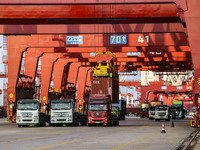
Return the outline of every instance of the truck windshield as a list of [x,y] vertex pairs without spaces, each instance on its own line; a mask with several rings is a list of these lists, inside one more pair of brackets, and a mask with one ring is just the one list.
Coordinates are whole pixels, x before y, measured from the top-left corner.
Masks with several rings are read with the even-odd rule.
[[167,110],[168,107],[166,106],[156,106],[156,110],[161,111],[163,111]]
[[72,108],[72,103],[68,102],[53,102],[51,105],[51,109],[54,110],[67,110]]
[[38,103],[32,102],[34,103],[29,103],[31,102],[27,103],[18,103],[17,108],[19,110],[37,110],[38,108]]
[[141,112],[147,112],[148,110],[148,108],[141,108]]
[[155,107],[150,107],[150,109],[149,107],[150,111],[155,111]]
[[108,110],[107,105],[108,104],[101,104],[103,103],[99,104],[98,103],[94,104],[89,104],[88,109],[89,110]]

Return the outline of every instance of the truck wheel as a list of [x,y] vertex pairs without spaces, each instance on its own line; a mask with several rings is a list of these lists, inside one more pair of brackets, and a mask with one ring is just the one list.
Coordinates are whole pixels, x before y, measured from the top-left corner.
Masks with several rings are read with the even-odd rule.
[[119,126],[119,120],[114,123],[116,124],[114,125]]
[[23,127],[20,125],[18,125],[18,128]]
[[87,124],[88,127],[91,127],[91,124]]
[[113,120],[111,118],[109,125],[109,126],[113,126]]
[[73,126],[79,126],[79,120],[77,116],[75,116],[73,122]]

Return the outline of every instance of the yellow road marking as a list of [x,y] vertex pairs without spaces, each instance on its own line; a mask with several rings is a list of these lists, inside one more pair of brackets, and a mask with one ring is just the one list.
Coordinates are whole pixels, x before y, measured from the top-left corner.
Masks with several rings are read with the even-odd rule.
[[156,132],[158,133],[155,133],[140,139],[132,141],[132,142],[125,144],[111,150],[117,150],[125,147],[139,141],[149,138],[156,135],[160,133],[161,132]]
[[30,149],[27,150],[41,150],[49,148],[51,148],[67,144],[78,142],[86,140],[92,139],[96,137],[100,137],[112,134],[113,133],[105,133],[107,134],[103,134],[92,136],[90,136],[78,139],[70,140],[57,143],[53,144],[51,144],[43,146]]
[[[50,144],[34,148],[28,149],[29,150],[41,150],[51,148],[60,146],[73,143],[87,140],[92,139],[98,137],[102,137],[108,135],[114,134],[126,131],[128,131],[131,129],[125,129],[127,130],[123,130],[116,132],[115,131],[111,133],[106,133],[98,135],[90,136],[78,139],[64,141],[52,144]],[[147,126],[142,126],[144,127],[138,127],[140,128],[144,128]]]
[[[148,136],[135,140],[126,144],[125,144],[111,150],[118,150],[132,144],[145,139],[152,137],[156,135],[160,134],[160,132],[155,132],[157,133],[154,133]],[[170,130],[172,129],[168,129],[168,131]]]
[[14,142],[26,140],[35,139],[47,137],[52,136],[61,135],[73,133],[82,132],[90,130],[88,129],[86,130],[82,130],[74,131],[70,131],[59,134],[58,133],[54,134],[50,134],[42,136],[38,136],[27,138],[18,139],[14,140],[2,141],[0,141],[0,143],[5,143]]

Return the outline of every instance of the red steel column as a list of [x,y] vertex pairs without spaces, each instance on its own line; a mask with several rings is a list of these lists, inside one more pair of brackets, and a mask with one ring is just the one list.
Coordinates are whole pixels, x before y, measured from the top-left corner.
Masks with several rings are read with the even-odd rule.
[[49,54],[44,54],[41,59],[42,60],[41,71],[42,69],[41,80],[41,103],[43,106],[43,112],[45,113],[46,108],[46,104],[48,104],[48,94],[50,82],[52,70],[52,66],[54,61],[61,55],[59,54],[57,55],[53,53]]
[[[187,26],[188,36],[188,37],[190,44],[191,51],[194,68],[194,76],[195,74],[194,83],[194,104],[196,104],[197,108],[197,112],[198,114],[197,119],[199,119],[200,117],[200,102],[198,102],[198,99],[200,99],[200,95],[199,94],[200,90],[200,86],[197,82],[198,79],[200,79],[200,53],[199,49],[200,45],[200,29],[199,31],[200,23],[200,15],[199,11],[200,5],[200,1],[198,0],[187,0],[187,11],[184,12]],[[199,120],[198,122],[196,125],[200,124],[199,123]]]
[[71,82],[75,84],[78,73],[77,75],[78,72],[78,69],[81,64],[82,63],[72,63],[70,66],[69,70],[68,81],[69,82]]
[[38,57],[42,55],[43,52],[42,51],[38,51],[38,50],[37,48],[33,48],[30,50],[29,48],[25,53],[25,74],[28,76],[32,77],[33,81],[35,76],[36,70],[36,69],[38,62]]
[[54,65],[53,73],[54,79],[53,78],[54,84],[54,88],[57,93],[58,90],[58,93],[61,89],[61,84],[64,71],[65,64],[66,65],[70,62],[66,59],[57,59],[59,60],[55,62]]
[[77,84],[77,100],[83,100],[84,98],[84,94],[85,84],[87,80],[87,76],[88,70],[90,68],[86,67],[80,67],[78,75]]
[[16,113],[13,107],[14,107],[16,100],[16,88],[17,80],[19,72],[19,70],[21,66],[21,62],[22,52],[25,51],[27,46],[26,47],[24,36],[8,36],[8,63],[8,84],[8,115],[7,117],[9,122],[15,122],[15,113]]

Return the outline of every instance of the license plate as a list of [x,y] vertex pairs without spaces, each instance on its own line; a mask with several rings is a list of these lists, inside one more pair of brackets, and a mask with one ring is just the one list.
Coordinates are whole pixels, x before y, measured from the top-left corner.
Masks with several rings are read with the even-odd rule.
[[97,122],[95,123],[99,123],[101,122]]
[[29,122],[24,122],[27,123],[31,123]]
[[60,121],[60,123],[64,123],[64,121]]

